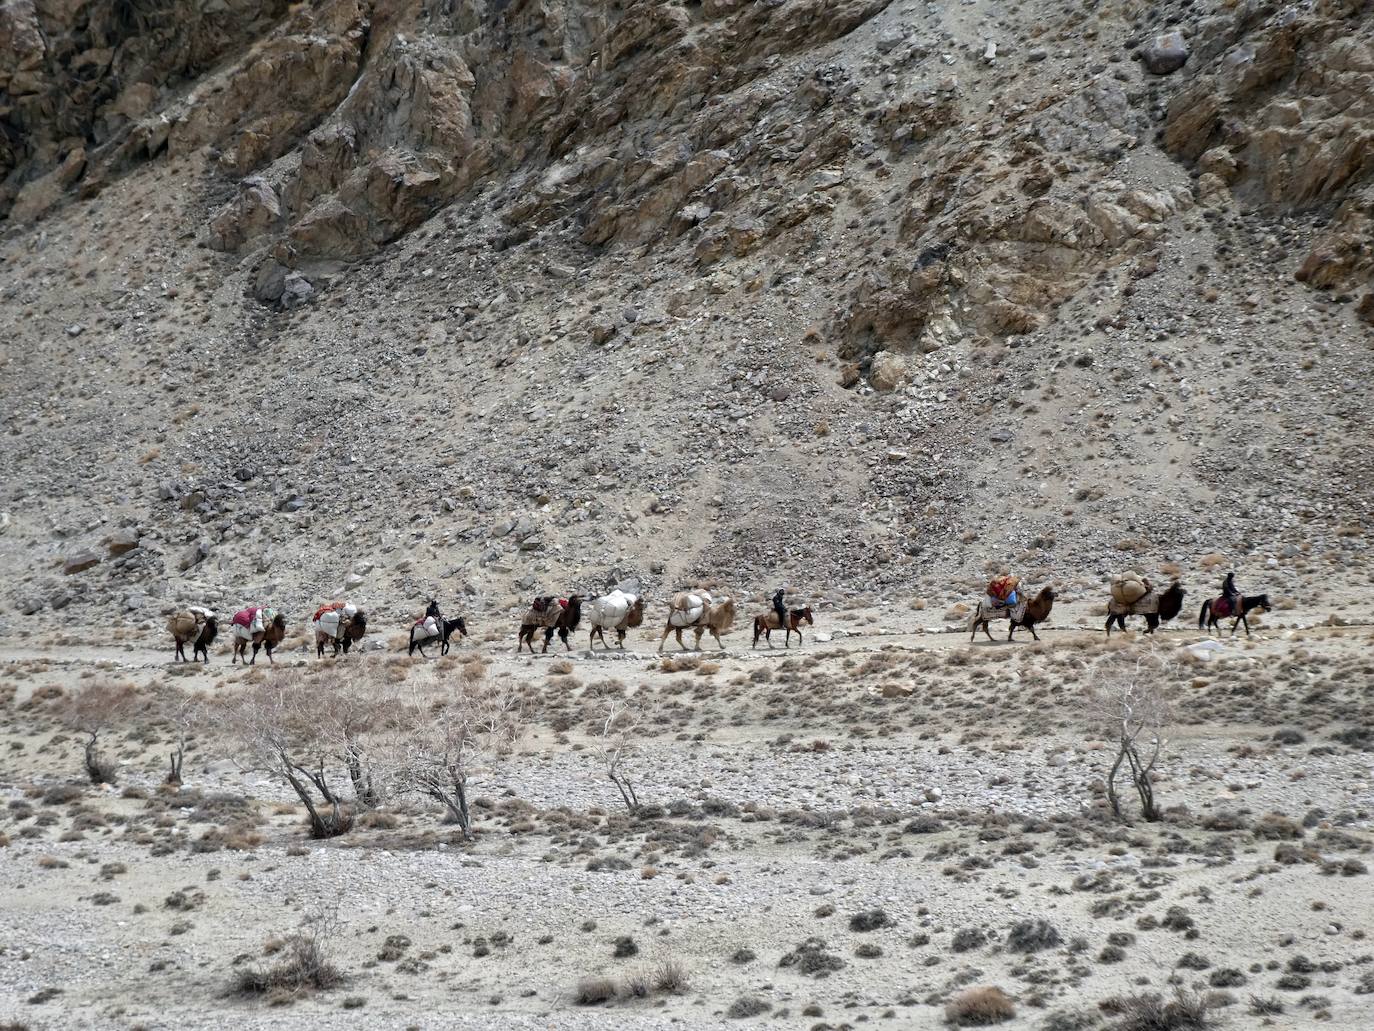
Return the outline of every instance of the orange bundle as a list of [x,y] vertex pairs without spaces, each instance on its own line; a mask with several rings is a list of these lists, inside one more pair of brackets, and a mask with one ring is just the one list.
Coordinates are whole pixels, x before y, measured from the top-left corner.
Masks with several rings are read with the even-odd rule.
[[1007,575],[994,578],[988,585],[987,591],[989,595],[1005,602],[1015,590],[1019,583],[1019,577]]

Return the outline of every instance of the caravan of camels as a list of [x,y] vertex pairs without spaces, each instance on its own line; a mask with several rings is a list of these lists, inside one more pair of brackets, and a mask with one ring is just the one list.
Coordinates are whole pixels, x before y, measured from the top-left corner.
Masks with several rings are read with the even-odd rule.
[[[570,635],[582,628],[588,631],[588,648],[610,649],[604,632],[614,631],[617,649],[623,650],[627,632],[644,624],[646,599],[633,591],[617,589],[600,596],[536,596],[521,618],[516,651],[534,651],[535,638],[542,635],[541,653],[546,653],[555,636],[571,651]],[[1018,577],[1005,575],[994,578],[975,605],[968,624],[971,642],[980,628],[991,641],[990,623],[1006,620],[1009,641],[1018,628],[1027,630],[1038,642],[1035,626],[1048,620],[1056,597],[1049,585],[1033,594],[1021,589]],[[1144,616],[1147,635],[1181,613],[1186,592],[1178,580],[1161,590],[1139,573],[1126,573],[1112,581],[1104,631],[1126,630],[1129,616]],[[722,636],[733,629],[737,605],[733,597],[696,589],[671,595],[658,646],[660,653],[671,633],[684,651],[683,631],[693,632],[692,650],[700,650],[702,637],[709,633],[723,651]],[[237,611],[231,619],[232,661],[253,665],[261,649],[272,663],[274,650],[286,638],[287,618],[273,608],[254,606]],[[338,601],[319,606],[310,621],[317,657],[323,658],[328,646],[335,658],[360,642],[368,627],[366,614],[348,601]],[[184,646],[192,645],[191,661],[209,661],[209,649],[219,632],[216,614],[207,608],[191,606],[172,615],[166,627],[174,639],[176,660],[187,661]],[[465,617],[445,618],[437,601],[431,599],[425,611],[408,626],[407,653],[427,657],[426,646],[436,646],[446,656],[454,640],[468,637]],[[1236,588],[1233,573],[1227,576],[1219,595],[1204,602],[1199,615],[1198,629],[1215,630],[1223,619],[1232,618],[1231,634],[1241,625],[1249,636],[1248,613],[1270,609],[1269,595],[1241,596]],[[772,631],[784,631],[784,648],[790,648],[793,633],[803,644],[802,625],[815,626],[811,607],[788,608],[782,589],[772,597],[772,608],[753,617],[753,648],[762,640],[773,649]]]

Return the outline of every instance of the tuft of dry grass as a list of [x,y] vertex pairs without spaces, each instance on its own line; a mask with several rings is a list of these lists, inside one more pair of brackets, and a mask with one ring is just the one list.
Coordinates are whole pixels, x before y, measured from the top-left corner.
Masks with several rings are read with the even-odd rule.
[[619,992],[616,983],[612,978],[596,976],[582,978],[577,985],[574,997],[577,1005],[586,1006],[598,1005],[614,999]]
[[1015,1007],[1010,997],[999,988],[992,986],[979,986],[965,990],[948,1002],[945,1008],[945,1021],[954,1027],[985,1026],[1012,1020],[1015,1015]]
[[337,987],[345,981],[343,975],[327,956],[323,937],[320,933],[307,931],[293,934],[283,940],[273,940],[271,953],[280,953],[283,958],[272,964],[255,966],[239,971],[234,980],[233,988],[237,993],[275,996],[274,1001],[281,1002],[283,994],[288,997],[314,991],[326,991]]

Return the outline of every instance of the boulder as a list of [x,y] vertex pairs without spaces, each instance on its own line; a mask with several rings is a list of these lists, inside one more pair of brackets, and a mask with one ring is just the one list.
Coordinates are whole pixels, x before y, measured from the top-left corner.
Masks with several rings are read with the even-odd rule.
[[94,550],[86,549],[69,556],[63,562],[63,574],[72,575],[80,573],[97,565],[102,561],[100,556]]
[[1188,45],[1181,33],[1175,30],[1158,35],[1140,51],[1142,62],[1148,71],[1156,75],[1167,75],[1183,67],[1188,59],[1190,53]]
[[868,379],[871,386],[881,392],[889,392],[904,384],[909,377],[905,361],[899,356],[887,351],[881,351],[874,355],[870,367]]
[[140,538],[137,529],[130,527],[125,527],[116,530],[105,538],[104,543],[110,556],[119,556],[131,551],[139,546]]

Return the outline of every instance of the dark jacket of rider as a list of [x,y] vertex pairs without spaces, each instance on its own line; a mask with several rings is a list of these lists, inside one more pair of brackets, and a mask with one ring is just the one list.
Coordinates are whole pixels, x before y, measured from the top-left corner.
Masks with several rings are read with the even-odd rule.
[[787,611],[785,605],[785,589],[778,589],[773,596],[772,601],[773,608],[778,617],[780,628],[786,628],[787,624]]

